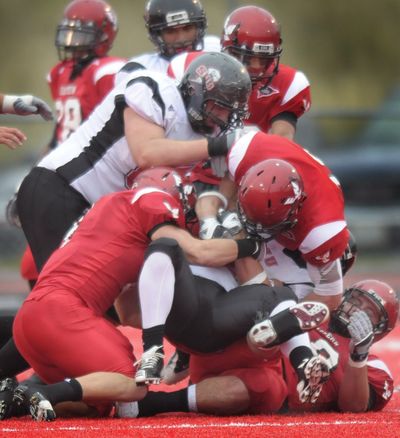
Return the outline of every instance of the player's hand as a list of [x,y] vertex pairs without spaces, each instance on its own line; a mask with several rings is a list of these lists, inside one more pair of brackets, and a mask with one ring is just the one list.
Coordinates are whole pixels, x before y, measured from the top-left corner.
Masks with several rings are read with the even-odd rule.
[[358,310],[351,315],[349,319],[350,321],[347,327],[351,338],[350,345],[350,356],[352,361],[356,363],[365,361],[368,357],[369,351],[374,339],[373,325],[368,315],[363,310]]
[[234,236],[240,232],[243,228],[239,218],[236,212],[232,211],[224,210],[220,210],[218,214],[218,219],[222,226],[229,231],[232,236]]
[[44,120],[48,121],[53,119],[52,109],[41,99],[34,96],[30,95],[17,96],[5,95],[3,99],[3,112],[8,113],[20,115],[24,116],[27,115],[39,114]]
[[4,144],[5,145],[11,149],[16,149],[17,147],[22,145],[24,141],[26,141],[27,138],[23,132],[16,128],[6,127],[0,127],[0,144]]
[[217,238],[231,238],[232,236],[227,229],[224,228],[216,218],[212,217],[201,220],[200,221],[199,239],[206,240]]

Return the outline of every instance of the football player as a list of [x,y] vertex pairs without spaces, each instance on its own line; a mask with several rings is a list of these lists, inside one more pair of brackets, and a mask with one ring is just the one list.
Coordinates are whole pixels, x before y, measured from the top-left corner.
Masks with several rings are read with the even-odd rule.
[[166,73],[171,58],[180,53],[199,50],[212,51],[220,51],[219,41],[217,37],[209,36],[205,37],[205,33],[207,28],[207,21],[204,9],[200,1],[196,0],[149,0],[146,5],[144,17],[145,23],[149,38],[156,48],[156,52],[143,54],[130,59],[117,76],[116,81],[118,82],[124,78],[128,73],[138,68],[144,67],[148,69]]
[[[227,159],[229,174],[232,180],[232,191],[237,193],[237,207],[240,220],[248,234],[261,238],[265,244],[259,259],[266,269],[272,269],[279,264],[279,256],[282,252],[291,263],[282,266],[280,271],[276,270],[269,276],[289,284],[292,283],[290,276],[293,267],[300,266],[305,268],[306,278],[314,284],[312,291],[299,297],[324,302],[331,309],[336,308],[340,302],[343,291],[343,283],[340,259],[348,244],[349,234],[344,215],[344,204],[343,195],[339,184],[328,168],[299,145],[281,136],[252,131],[241,137],[232,147]],[[296,277],[296,283],[301,282]]]
[[[103,0],[73,0],[66,7],[56,30],[55,45],[57,49],[60,62],[55,65],[48,74],[47,79],[56,111],[57,118],[53,136],[45,153],[53,149],[69,137],[80,125],[103,99],[113,87],[115,76],[125,63],[125,59],[108,55],[118,32],[117,17],[111,6]],[[38,274],[29,246],[24,253],[21,262],[21,276],[28,281],[31,287],[35,284]]]
[[[46,264],[36,285],[18,312],[13,327],[15,342],[19,350],[41,379],[50,385],[38,387],[26,381],[14,390],[14,400],[24,405],[36,420],[54,420],[53,404],[64,401],[128,401],[143,398],[146,388],[137,388],[134,379],[134,358],[130,341],[103,316],[126,284],[137,282],[145,251],[151,240],[163,238],[174,239],[192,263],[211,266],[222,266],[239,258],[249,256],[256,250],[258,243],[249,239],[237,240],[218,239],[205,241],[193,238],[185,229],[187,219],[191,217],[190,186],[185,185],[177,172],[169,168],[150,169],[154,176],[152,186],[111,194],[102,198],[75,224]],[[3,400],[0,410],[6,416],[13,414],[12,405],[4,406]]]
[[[189,164],[209,156],[226,154],[233,137],[225,133],[243,117],[251,87],[250,78],[239,62],[228,54],[210,53],[198,58],[198,63],[193,63],[178,88],[173,80],[159,73],[142,70],[132,73],[128,79],[115,87],[82,125],[68,139],[46,156],[34,167],[21,184],[17,199],[18,211],[22,226],[34,255],[36,264],[41,268],[52,252],[56,249],[71,226],[87,209],[103,195],[129,188],[139,169],[160,165],[172,165]],[[27,366],[11,339],[6,348],[0,350],[0,379],[16,374]]]
[[[297,377],[287,358],[283,358],[284,370],[276,368],[277,352],[276,348],[264,349],[251,345],[251,350],[243,343],[238,343],[219,353],[208,355],[192,355],[190,365],[190,386],[181,390],[172,392],[149,392],[144,399],[138,402],[117,404],[117,416],[122,417],[142,417],[164,412],[198,412],[210,414],[228,414],[233,415],[255,413],[261,414],[275,412],[274,408],[282,402],[282,396],[288,390],[288,400],[281,412],[294,411],[326,411],[361,412],[382,410],[390,400],[393,393],[393,379],[387,366],[379,357],[369,353],[370,346],[384,337],[395,327],[399,312],[399,302],[393,289],[386,283],[371,278],[354,284],[345,291],[339,308],[333,311],[329,322],[309,332],[314,349],[326,357],[330,366],[330,378],[323,386],[317,401],[302,403],[299,397]],[[282,386],[283,375],[288,386]]]

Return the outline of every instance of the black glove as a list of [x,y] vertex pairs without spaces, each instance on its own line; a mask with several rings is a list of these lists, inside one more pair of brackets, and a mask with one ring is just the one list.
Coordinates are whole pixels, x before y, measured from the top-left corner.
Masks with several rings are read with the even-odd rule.
[[243,134],[243,129],[236,129],[220,136],[216,137],[207,137],[208,143],[208,153],[209,157],[225,156],[233,145]]
[[350,357],[353,362],[362,364],[361,363],[367,360],[370,348],[373,342],[374,338],[373,325],[368,315],[363,310],[358,310],[351,315],[349,319],[350,321],[347,327],[351,338],[350,347]]

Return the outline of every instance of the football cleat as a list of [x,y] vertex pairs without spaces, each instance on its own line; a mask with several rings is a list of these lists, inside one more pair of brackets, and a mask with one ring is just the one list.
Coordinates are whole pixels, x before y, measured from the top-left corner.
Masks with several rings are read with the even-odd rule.
[[13,401],[14,391],[18,384],[16,378],[6,378],[0,381],[0,421],[11,417],[12,415]]
[[189,373],[189,367],[190,355],[182,351],[176,350],[169,360],[166,366],[162,369],[161,375],[163,383],[168,385],[172,385],[177,383],[183,380],[188,377]]
[[[292,337],[313,329],[317,327],[328,319],[329,315],[329,309],[325,304],[317,302],[302,302],[293,306],[278,313],[272,317],[269,317],[254,325],[249,331],[247,335],[247,342],[252,346],[258,348],[266,348],[272,344],[276,345],[286,341]],[[275,326],[273,321],[280,322]]]
[[315,403],[318,399],[323,387],[323,385],[329,378],[329,366],[326,360],[321,356],[317,355],[309,359],[305,359],[297,368],[297,372],[299,376],[299,382],[296,389],[301,403]]
[[56,419],[56,415],[52,405],[50,402],[41,392],[37,391],[37,386],[34,388],[26,384],[21,384],[14,390],[14,402],[18,404],[26,407],[29,411],[33,419],[37,421],[52,421]]
[[155,345],[143,353],[141,359],[133,365],[138,366],[135,377],[135,381],[138,386],[148,385],[153,384],[159,384],[161,380],[161,373],[163,366],[164,362],[163,345]]

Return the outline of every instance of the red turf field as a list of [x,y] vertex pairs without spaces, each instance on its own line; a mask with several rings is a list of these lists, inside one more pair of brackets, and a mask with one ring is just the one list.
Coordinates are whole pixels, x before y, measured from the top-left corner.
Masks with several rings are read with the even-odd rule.
[[[390,335],[374,347],[374,351],[382,357],[391,369],[397,389],[391,401],[384,411],[378,413],[356,414],[339,414],[335,413],[302,415],[268,416],[215,417],[195,414],[163,415],[151,418],[128,420],[113,419],[97,420],[59,419],[51,423],[36,423],[28,417],[0,422],[0,436],[35,437],[94,437],[98,438],[107,437],[187,437],[191,436],[202,437],[256,437],[325,438],[370,437],[389,438],[400,437],[400,387],[400,363],[399,359],[400,343],[400,327],[397,327]],[[138,332],[133,330],[129,334],[135,336],[134,345],[137,346]]]

